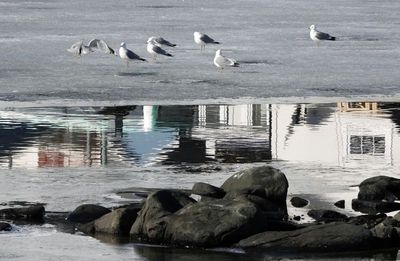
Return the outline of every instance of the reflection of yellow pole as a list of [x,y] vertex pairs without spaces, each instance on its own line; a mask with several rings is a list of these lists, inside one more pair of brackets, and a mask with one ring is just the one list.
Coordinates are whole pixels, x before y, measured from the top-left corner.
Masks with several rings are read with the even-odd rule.
[[152,131],[156,123],[158,112],[158,106],[143,106],[143,129],[145,132]]

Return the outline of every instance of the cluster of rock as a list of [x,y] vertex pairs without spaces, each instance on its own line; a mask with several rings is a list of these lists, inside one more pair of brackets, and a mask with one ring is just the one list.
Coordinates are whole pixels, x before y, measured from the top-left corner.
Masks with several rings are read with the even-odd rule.
[[[312,252],[325,251],[352,251],[384,247],[384,248],[400,246],[400,214],[390,217],[380,213],[350,217],[336,211],[315,209],[309,211],[308,215],[317,221],[311,224],[297,224],[289,220],[286,202],[288,187],[288,182],[283,172],[268,166],[262,166],[239,172],[228,179],[220,188],[204,183],[196,183],[191,191],[169,190],[158,190],[149,194],[143,203],[124,206],[112,210],[96,205],[82,205],[69,214],[68,220],[79,224],[78,229],[90,235],[107,234],[129,238],[141,242],[179,246],[202,247],[218,247],[233,246],[249,250],[254,249],[272,249],[276,251],[308,251]],[[360,194],[353,202],[368,202],[375,205],[394,203],[400,194],[399,180],[381,176],[365,180],[360,185]],[[0,217],[14,217],[27,218],[35,215],[8,209],[0,211]],[[304,207],[310,203],[306,200],[294,197],[290,202],[297,207]],[[201,199],[197,201],[192,198],[191,194],[200,195]],[[344,202],[336,202],[337,207],[344,207]],[[44,207],[39,214],[43,219]]]

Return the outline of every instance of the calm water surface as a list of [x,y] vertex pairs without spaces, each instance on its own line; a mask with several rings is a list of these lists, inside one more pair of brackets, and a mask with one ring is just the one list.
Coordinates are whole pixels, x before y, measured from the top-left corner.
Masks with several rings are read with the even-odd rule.
[[[47,211],[70,211],[82,203],[96,203],[110,207],[142,198],[126,198],[122,192],[137,188],[191,188],[194,182],[203,181],[219,186],[224,180],[237,171],[256,165],[268,164],[283,170],[289,181],[289,196],[300,195],[310,200],[310,205],[303,209],[289,209],[289,215],[305,215],[309,208],[323,207],[334,208],[331,204],[340,199],[346,199],[346,214],[355,214],[350,205],[351,199],[357,196],[358,189],[350,186],[357,184],[366,178],[376,175],[400,176],[400,104],[375,102],[342,102],[326,104],[254,104],[232,105],[146,106],[135,105],[120,107],[79,107],[1,108],[0,113],[0,162],[2,181],[0,185],[0,202],[3,208],[21,202],[45,202]],[[76,258],[82,260],[92,257],[101,260],[132,258],[154,260],[161,257],[167,260],[197,260],[198,254],[228,260],[240,257],[263,259],[271,255],[246,253],[237,250],[199,251],[149,247],[93,238],[60,230],[51,224],[32,226],[16,225],[14,232],[0,233],[0,237],[7,239],[0,252],[0,258],[25,259],[29,256],[36,256],[38,260],[50,260],[56,257]],[[376,253],[363,253],[354,257],[371,257]],[[14,245],[23,245],[22,250]]]

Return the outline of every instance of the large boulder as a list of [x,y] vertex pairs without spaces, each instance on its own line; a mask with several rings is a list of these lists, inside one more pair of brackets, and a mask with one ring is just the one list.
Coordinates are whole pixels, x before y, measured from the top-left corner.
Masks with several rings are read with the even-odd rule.
[[68,220],[75,223],[82,223],[82,224],[90,222],[95,220],[101,217],[106,214],[111,212],[110,210],[104,207],[98,205],[90,204],[86,204],[79,206],[72,212],[68,215],[67,220]]
[[132,226],[130,233],[131,237],[135,239],[157,243],[163,242],[166,225],[171,215],[185,206],[197,202],[185,193],[179,191],[169,190],[159,190],[149,195],[144,204],[143,208],[138,213],[137,219]]
[[225,191],[228,193],[230,192],[239,191],[257,188],[258,189],[262,188],[265,192],[264,197],[272,202],[277,206],[278,210],[282,212],[287,213],[286,203],[286,199],[288,187],[288,182],[285,175],[279,170],[269,166],[262,166],[260,167],[256,167],[241,171],[235,174],[226,180],[221,187]]
[[392,212],[396,210],[400,210],[400,203],[396,202],[380,201],[381,200],[369,201],[365,200],[353,199],[352,202],[352,206],[353,210],[363,213],[369,214],[386,213]]
[[264,231],[268,229],[270,225],[267,219],[257,205],[249,200],[244,196],[233,199],[222,199],[209,202],[201,202],[186,206],[171,216],[167,225],[165,233],[165,241],[175,245],[186,245],[202,247],[211,247],[228,245],[237,242],[241,239],[256,233]]
[[360,183],[359,190],[358,199],[368,201],[385,200],[391,202],[400,198],[400,180],[392,177],[384,176],[378,176],[369,178]]
[[135,208],[119,208],[105,215],[94,221],[94,233],[104,233],[116,235],[129,235],[130,230],[133,224],[136,219],[139,209]]
[[10,231],[12,230],[12,226],[10,224],[6,222],[0,222],[0,231]]
[[203,199],[203,197],[210,198],[218,198],[216,199],[222,198],[225,196],[226,192],[222,189],[203,182],[198,182],[193,185],[192,192],[194,194],[202,196]]
[[25,207],[19,208],[11,208],[1,209],[0,212],[0,217],[2,218],[16,220],[40,221],[42,221],[44,217],[45,213],[45,209],[42,205],[38,205],[38,206]]
[[372,234],[370,230],[362,226],[338,222],[319,225],[313,225],[300,229],[292,231],[269,231],[254,235],[248,238],[241,240],[236,246],[247,249],[256,247],[273,251],[285,251],[308,252],[328,252],[349,251],[369,249],[376,243],[376,239]]
[[316,210],[312,210],[308,211],[307,215],[319,222],[325,222],[342,221],[346,220],[348,217],[345,215],[338,212],[332,210],[320,209],[314,209]]
[[292,197],[290,201],[292,205],[293,206],[297,208],[301,208],[306,206],[310,203],[307,200],[300,197]]

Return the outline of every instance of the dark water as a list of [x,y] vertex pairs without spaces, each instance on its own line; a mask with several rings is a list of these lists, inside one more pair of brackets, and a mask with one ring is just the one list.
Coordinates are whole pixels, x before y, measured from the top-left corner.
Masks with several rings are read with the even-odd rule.
[[[1,108],[0,113],[0,165],[1,169],[0,200],[2,207],[17,206],[25,202],[44,203],[47,211],[67,212],[84,203],[95,203],[110,207],[142,199],[125,197],[124,191],[154,188],[190,188],[196,182],[202,181],[218,186],[235,172],[252,166],[267,164],[282,169],[289,181],[288,199],[298,194],[310,200],[310,205],[303,209],[289,208],[289,216],[304,215],[302,222],[308,222],[305,213],[311,208],[334,208],[332,203],[343,198],[346,202],[344,213],[352,215],[357,213],[351,209],[350,202],[357,195],[358,189],[352,186],[371,176],[378,175],[400,176],[400,104],[375,102],[345,102],[324,104],[278,104],[143,106],[136,105],[120,107],[63,107]],[[108,260],[112,259],[125,260],[199,260],[207,257],[225,260],[248,258],[259,260],[282,258],[298,258],[292,253],[281,255],[260,252],[248,253],[235,249],[203,250],[179,249],[139,245],[108,238],[92,238],[52,224],[25,225],[15,224],[14,231],[0,234],[5,240],[0,252],[0,258],[22,260],[35,255],[36,260],[51,260],[55,258]],[[397,249],[384,252],[344,253],[342,258],[377,258],[394,259],[397,255]],[[332,259],[338,256],[325,256]]]

